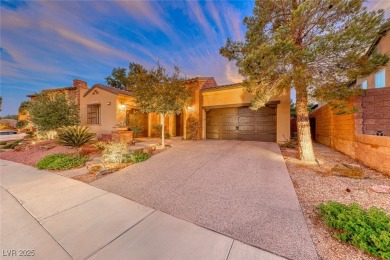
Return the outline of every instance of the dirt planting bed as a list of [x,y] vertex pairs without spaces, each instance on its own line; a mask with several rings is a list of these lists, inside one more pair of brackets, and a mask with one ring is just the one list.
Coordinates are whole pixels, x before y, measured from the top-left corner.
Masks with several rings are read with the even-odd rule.
[[35,166],[37,162],[38,162],[43,158],[48,155],[52,154],[61,153],[71,154],[76,152],[76,150],[69,147],[63,146],[57,144],[53,141],[43,141],[45,142],[40,142],[33,145],[29,145],[27,150],[18,151],[13,149],[4,150],[0,154],[0,159],[8,160],[24,164],[31,166]]

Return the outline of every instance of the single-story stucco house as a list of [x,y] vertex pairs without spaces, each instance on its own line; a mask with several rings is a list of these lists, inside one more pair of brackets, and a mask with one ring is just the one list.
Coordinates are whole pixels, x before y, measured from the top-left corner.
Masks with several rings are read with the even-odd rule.
[[[184,107],[181,114],[168,116],[166,120],[166,128],[171,136],[182,136],[186,139],[186,119],[190,116],[197,118],[199,123],[197,134],[199,139],[251,140],[269,142],[283,142],[290,138],[290,91],[280,96],[273,97],[266,107],[253,111],[248,108],[252,97],[241,84],[218,85],[213,77],[197,77],[184,82],[195,86],[193,102],[190,106]],[[79,105],[80,111],[81,124],[88,126],[100,137],[105,134],[110,134],[118,124],[128,125],[132,117],[136,116],[138,123],[145,129],[140,136],[152,136],[153,125],[159,124],[159,116],[152,113],[148,114],[140,112],[137,108],[136,102],[131,92],[95,83],[90,89],[86,81],[75,79],[72,86],[63,88],[52,89],[43,91],[59,91],[64,93]],[[28,95],[32,101],[35,95]]]

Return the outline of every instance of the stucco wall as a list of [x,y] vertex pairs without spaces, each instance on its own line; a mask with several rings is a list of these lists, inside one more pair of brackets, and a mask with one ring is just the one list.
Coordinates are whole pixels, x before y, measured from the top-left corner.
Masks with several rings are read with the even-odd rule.
[[[96,133],[99,138],[101,134],[106,134],[110,133],[115,129],[113,127],[117,124],[116,113],[119,108],[120,103],[117,100],[117,95],[114,94],[99,88],[95,88],[94,90],[89,93],[83,99],[83,104],[81,108],[81,116],[82,120],[80,124],[89,126],[92,132]],[[87,124],[87,106],[91,104],[100,104],[100,124]]]
[[[232,107],[236,107],[245,106],[249,105],[253,96],[249,93],[242,87],[236,85],[235,87],[216,89],[212,91],[205,91],[202,93],[203,99],[203,108],[213,108]],[[283,142],[290,139],[290,90],[283,95],[272,97],[270,101],[280,101],[280,104],[277,105],[277,142]],[[205,125],[204,123],[202,132],[205,132]]]

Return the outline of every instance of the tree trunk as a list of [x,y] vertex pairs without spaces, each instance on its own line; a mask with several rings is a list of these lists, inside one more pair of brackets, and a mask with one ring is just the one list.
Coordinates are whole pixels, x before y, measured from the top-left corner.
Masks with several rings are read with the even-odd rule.
[[309,116],[308,107],[307,109],[308,103],[308,96],[306,88],[302,89],[302,88],[298,89],[297,87],[296,92],[296,104],[297,124],[298,146],[299,157],[302,161],[315,162],[315,157],[312,144],[310,127]]
[[162,127],[162,136],[161,134],[162,142],[162,146],[164,149],[165,145],[165,114],[160,114],[160,120]]

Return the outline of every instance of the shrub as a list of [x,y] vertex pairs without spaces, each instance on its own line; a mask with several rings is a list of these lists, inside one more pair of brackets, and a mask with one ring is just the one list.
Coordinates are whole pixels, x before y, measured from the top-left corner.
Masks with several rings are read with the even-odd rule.
[[29,123],[27,120],[19,120],[18,122],[17,120],[16,127],[18,129],[24,129],[28,127]]
[[20,140],[16,140],[7,144],[4,146],[3,145],[3,149],[14,149],[22,140],[21,138]]
[[127,143],[123,142],[109,142],[111,143],[107,143],[102,155],[103,161],[110,163],[122,163],[123,159],[123,156],[128,152],[127,148]]
[[280,145],[285,148],[290,148],[295,149],[297,147],[298,143],[297,139],[294,139],[292,138],[289,140],[285,138],[285,140],[283,144]]
[[162,125],[160,124],[155,124],[153,125],[152,126],[152,137],[159,137],[161,138]]
[[60,141],[61,144],[74,147],[76,146],[80,146],[88,142],[93,138],[94,138],[96,134],[92,133],[89,132],[90,128],[85,126],[68,126],[66,127],[60,128],[58,131],[58,137]]
[[6,141],[2,141],[1,143],[0,141],[0,145],[6,145],[8,143]]
[[0,122],[0,130],[8,129],[12,129],[12,128],[8,122]]
[[39,131],[37,132],[36,133],[36,138],[39,140],[52,140],[56,138],[58,134],[57,135],[57,131]]
[[59,93],[57,94],[53,93],[49,94],[45,92],[41,92],[35,96],[34,101],[30,103],[28,107],[28,111],[30,118],[31,122],[36,126],[39,131],[46,131],[55,130],[61,127],[76,125],[80,122],[79,108],[75,102],[71,100],[63,93]]
[[150,158],[151,156],[152,155],[145,153],[139,152],[137,153],[127,154],[123,156],[122,162],[124,163],[128,163],[131,162],[136,163],[144,161]]
[[348,205],[341,204],[336,202],[327,202],[329,203],[319,205],[319,212],[321,217],[328,226],[335,229],[334,237],[344,242],[347,242],[377,257],[380,257],[384,259],[390,259],[390,218],[383,209],[373,207],[366,211],[359,205],[355,203]]
[[59,154],[55,154],[49,155],[45,157],[36,164],[37,169],[59,170],[69,169],[74,168],[78,166],[84,165],[87,162],[88,158],[87,156],[83,156],[71,155],[61,153]]
[[99,141],[95,143],[94,142],[93,146],[98,149],[102,151],[106,148],[107,144],[107,142]]

